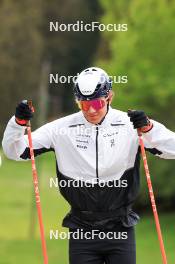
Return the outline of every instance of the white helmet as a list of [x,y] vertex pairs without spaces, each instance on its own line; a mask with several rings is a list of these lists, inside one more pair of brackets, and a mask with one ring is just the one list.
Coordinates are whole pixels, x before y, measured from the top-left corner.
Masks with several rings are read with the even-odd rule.
[[99,68],[95,67],[91,67],[86,69],[81,72],[76,80],[74,88],[74,94],[77,100],[90,100],[105,96],[106,97],[111,89],[112,89],[112,82],[107,73],[103,70]]

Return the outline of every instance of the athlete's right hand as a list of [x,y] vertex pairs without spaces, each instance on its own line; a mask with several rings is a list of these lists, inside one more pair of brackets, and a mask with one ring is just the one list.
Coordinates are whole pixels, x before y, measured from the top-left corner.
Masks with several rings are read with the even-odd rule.
[[22,101],[17,105],[15,115],[15,119],[17,123],[18,124],[22,126],[26,126],[28,122],[33,116],[33,110],[29,105],[27,100],[24,100]]

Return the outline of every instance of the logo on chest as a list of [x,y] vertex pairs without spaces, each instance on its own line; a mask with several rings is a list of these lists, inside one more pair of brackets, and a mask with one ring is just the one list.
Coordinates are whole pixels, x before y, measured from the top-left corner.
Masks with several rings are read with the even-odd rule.
[[115,146],[115,142],[114,138],[110,140],[111,148]]
[[75,140],[76,142],[76,147],[80,149],[86,150],[87,149],[89,144],[89,140],[90,136],[88,135],[82,134],[78,134],[80,135],[77,135]]
[[115,138],[118,133],[117,131],[113,132],[110,132],[103,134],[103,137],[107,139],[105,140],[108,140],[109,143],[111,148],[115,146],[116,140]]

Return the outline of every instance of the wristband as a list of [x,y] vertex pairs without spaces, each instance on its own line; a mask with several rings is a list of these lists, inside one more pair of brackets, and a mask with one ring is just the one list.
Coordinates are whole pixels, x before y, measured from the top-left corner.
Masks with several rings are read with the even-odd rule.
[[146,133],[150,131],[153,127],[153,123],[149,121],[149,124],[148,125],[141,128],[140,127],[140,131],[143,133]]
[[22,126],[26,126],[28,122],[28,120],[23,120],[16,118],[15,119],[15,120],[17,124]]

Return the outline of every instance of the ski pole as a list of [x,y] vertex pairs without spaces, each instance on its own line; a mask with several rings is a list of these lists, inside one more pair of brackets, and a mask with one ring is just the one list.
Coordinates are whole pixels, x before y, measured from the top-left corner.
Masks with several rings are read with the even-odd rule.
[[165,250],[164,245],[161,229],[160,225],[159,218],[156,205],[153,189],[150,174],[147,159],[144,144],[142,134],[140,130],[141,129],[137,129],[138,134],[139,138],[139,142],[141,150],[142,157],[144,165],[145,173],[147,181],[148,188],[151,202],[153,213],[155,221],[157,232],[160,245],[160,248],[162,256],[163,264],[167,264],[167,259]]
[[[40,235],[42,246],[42,251],[44,260],[44,264],[48,264],[48,260],[46,244],[44,233],[44,228],[42,218],[42,213],[40,199],[39,189],[37,172],[35,162],[33,146],[31,132],[31,126],[30,119],[27,124],[27,128],[28,140],[29,144],[30,152],[32,167],[32,171],[34,188],[36,204],[38,216],[40,231]],[[28,101],[28,104],[29,106],[32,110],[33,111],[32,101]]]

